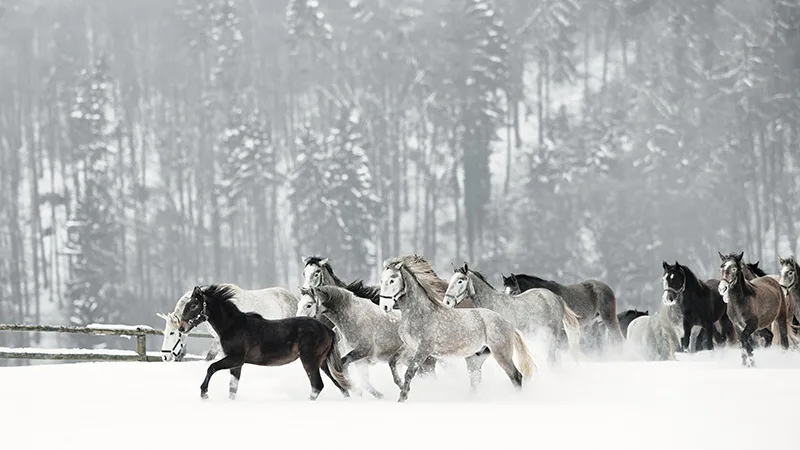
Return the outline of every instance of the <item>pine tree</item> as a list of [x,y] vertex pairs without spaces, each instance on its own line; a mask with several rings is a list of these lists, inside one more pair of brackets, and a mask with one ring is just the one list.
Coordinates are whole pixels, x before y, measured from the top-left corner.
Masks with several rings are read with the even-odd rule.
[[122,313],[122,300],[125,295],[121,286],[124,281],[123,265],[120,256],[119,210],[113,197],[113,173],[111,161],[116,150],[111,144],[114,127],[112,87],[105,58],[101,56],[91,69],[83,71],[71,111],[71,137],[75,158],[73,162],[75,170],[79,172],[80,190],[77,194],[77,204],[68,223],[68,240],[65,251],[72,259],[70,278],[67,283],[67,295],[70,307],[70,322],[76,325],[119,321]]
[[326,174],[326,203],[336,219],[334,223],[329,224],[336,232],[339,247],[337,253],[337,263],[344,266],[351,277],[368,278],[374,265],[375,249],[368,244],[374,240],[375,227],[380,209],[379,199],[375,196],[365,145],[366,141],[357,115],[354,111],[345,109],[341,111],[338,119],[327,140],[329,156]]

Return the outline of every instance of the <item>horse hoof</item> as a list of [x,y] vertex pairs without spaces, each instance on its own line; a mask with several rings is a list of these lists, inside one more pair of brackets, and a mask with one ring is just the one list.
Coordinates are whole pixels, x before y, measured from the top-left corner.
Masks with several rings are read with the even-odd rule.
[[206,400],[208,399],[208,395],[207,392],[201,392],[201,399]]
[[236,394],[231,393],[230,395],[229,393],[229,399],[231,400],[235,400]]
[[309,396],[309,400],[314,401],[318,398],[319,394],[319,392],[312,392]]

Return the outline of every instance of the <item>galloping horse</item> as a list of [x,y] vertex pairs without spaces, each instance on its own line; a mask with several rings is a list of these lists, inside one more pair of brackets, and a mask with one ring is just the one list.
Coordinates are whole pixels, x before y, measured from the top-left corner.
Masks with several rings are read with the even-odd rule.
[[778,281],[769,276],[756,278],[751,281],[745,277],[745,266],[742,262],[743,253],[726,255],[719,253],[721,261],[719,291],[727,305],[727,313],[734,325],[740,329],[740,342],[742,350],[742,364],[747,367],[754,366],[752,334],[757,330],[766,328],[771,326],[773,322],[777,322],[782,347],[787,350],[789,346],[788,335],[788,315],[787,300]]
[[[431,356],[458,356],[465,357],[472,387],[476,388],[481,380],[481,367],[490,354],[507,374],[515,387],[521,388],[523,380],[530,377],[535,367],[521,334],[510,322],[493,311],[481,308],[456,309],[446,307],[432,290],[431,281],[436,278],[429,263],[422,257],[415,255],[385,260],[381,278],[381,306],[386,313],[390,313],[396,303],[403,313],[400,322],[399,333],[404,344],[404,351],[412,356],[403,381],[399,379],[396,368],[397,362],[405,356],[397,353],[390,362],[395,382],[401,387],[400,403],[407,399],[412,381],[421,363]],[[514,364],[513,356],[516,352],[519,361],[518,366]]]
[[613,290],[606,284],[597,280],[587,280],[577,284],[563,285],[557,282],[530,275],[513,273],[508,277],[503,277],[504,286],[507,293],[512,294],[520,293],[533,288],[547,289],[563,298],[569,308],[579,316],[579,320],[582,327],[588,325],[598,314],[609,330],[612,341],[618,344],[622,343],[624,339],[616,314],[616,300]]

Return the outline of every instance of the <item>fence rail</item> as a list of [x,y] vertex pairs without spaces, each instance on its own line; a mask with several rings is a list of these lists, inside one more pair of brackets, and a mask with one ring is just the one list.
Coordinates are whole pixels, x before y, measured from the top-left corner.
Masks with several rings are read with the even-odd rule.
[[[144,325],[117,325],[91,324],[83,327],[28,324],[0,324],[0,331],[23,332],[50,332],[98,335],[112,335],[136,338],[136,351],[109,349],[86,349],[82,348],[64,349],[20,348],[0,347],[0,358],[19,359],[72,360],[93,361],[141,361],[154,362],[161,361],[161,352],[146,352],[146,340],[148,335],[162,335],[163,331]],[[212,335],[205,333],[190,333],[191,337],[212,338]],[[199,360],[204,359],[199,356],[186,354],[183,360]]]

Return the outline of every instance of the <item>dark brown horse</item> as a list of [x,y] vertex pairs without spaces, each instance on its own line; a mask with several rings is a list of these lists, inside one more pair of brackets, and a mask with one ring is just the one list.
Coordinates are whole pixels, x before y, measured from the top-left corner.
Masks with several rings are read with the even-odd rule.
[[771,326],[776,321],[782,347],[787,350],[789,346],[787,325],[788,321],[787,300],[779,283],[775,278],[768,276],[748,280],[745,276],[746,266],[742,261],[743,253],[726,255],[719,253],[721,261],[719,291],[727,305],[727,314],[731,321],[740,331],[740,342],[742,350],[742,364],[748,367],[754,366],[752,333]]

